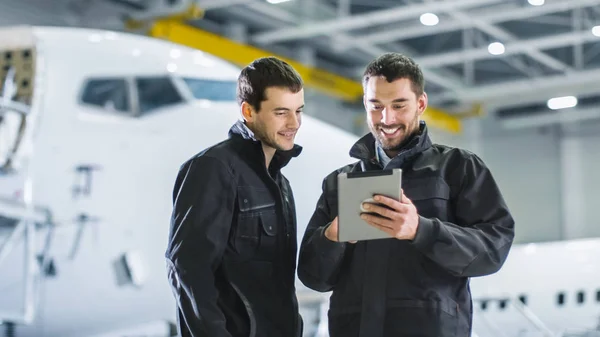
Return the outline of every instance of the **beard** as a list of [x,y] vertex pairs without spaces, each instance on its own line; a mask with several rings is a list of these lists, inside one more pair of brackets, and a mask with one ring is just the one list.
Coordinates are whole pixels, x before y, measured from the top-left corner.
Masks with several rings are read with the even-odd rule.
[[[399,152],[405,144],[419,131],[419,120],[417,112],[415,111],[414,119],[408,124],[400,124],[386,125],[382,123],[374,124],[369,124],[369,128],[377,143],[383,150],[393,152]],[[381,127],[388,129],[393,129],[398,128],[399,135],[394,138],[388,138],[381,134]]]
[[253,124],[253,131],[255,138],[261,141],[265,145],[269,147],[273,148],[278,151],[286,151],[281,145],[277,143],[277,141],[274,137],[270,137],[268,133],[265,124],[258,120]]

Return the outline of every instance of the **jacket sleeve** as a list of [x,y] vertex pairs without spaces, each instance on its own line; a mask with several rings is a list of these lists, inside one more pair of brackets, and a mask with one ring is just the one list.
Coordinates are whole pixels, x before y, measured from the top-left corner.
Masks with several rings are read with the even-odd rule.
[[314,290],[324,292],[330,291],[335,285],[346,248],[347,243],[334,242],[325,237],[325,230],[331,223],[338,214],[332,214],[332,210],[327,201],[326,192],[328,189],[328,180],[332,180],[330,174],[329,179],[325,178],[322,185],[322,193],[317,202],[316,208],[310,220],[302,240],[299,254],[298,271],[298,277],[305,286]]
[[231,337],[226,330],[225,317],[217,305],[219,295],[215,283],[214,273],[221,261],[228,238],[232,219],[235,196],[235,187],[234,178],[228,167],[215,158],[201,156],[190,161],[183,165],[178,174],[173,193],[173,210],[166,257],[171,269],[170,277],[179,313],[179,328],[182,336],[200,336]]
[[453,201],[456,223],[445,222],[420,216],[418,228],[413,243],[420,251],[454,275],[464,277],[472,277],[488,275],[497,272],[505,261],[513,242],[514,236],[514,221],[494,179],[490,171],[476,155],[471,154],[455,173],[462,177],[458,193]]

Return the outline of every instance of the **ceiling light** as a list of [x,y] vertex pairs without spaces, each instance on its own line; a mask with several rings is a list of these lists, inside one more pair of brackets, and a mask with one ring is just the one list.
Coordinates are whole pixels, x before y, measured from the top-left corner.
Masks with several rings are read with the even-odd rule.
[[600,25],[596,26],[595,25],[592,29],[593,36],[594,35],[598,37],[600,37]]
[[277,4],[287,2],[291,0],[265,0],[269,3],[273,4]]
[[499,55],[504,53],[505,52],[505,48],[503,44],[499,42],[492,42],[488,47],[488,52],[493,55]]
[[439,19],[438,16],[432,13],[425,13],[420,16],[420,22],[424,25],[429,26],[433,26],[438,24],[439,23]]
[[565,96],[563,97],[557,97],[549,99],[547,103],[548,108],[555,110],[575,107],[578,103],[578,101],[576,97],[572,96]]
[[544,5],[545,1],[546,0],[528,0],[529,4],[533,6],[540,6]]

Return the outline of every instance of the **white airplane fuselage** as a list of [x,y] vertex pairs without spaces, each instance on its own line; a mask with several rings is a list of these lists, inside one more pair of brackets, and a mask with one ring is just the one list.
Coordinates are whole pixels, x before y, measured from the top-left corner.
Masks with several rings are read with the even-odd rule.
[[[478,336],[545,336],[549,336],[550,331],[555,337],[566,332],[596,331],[593,336],[600,336],[600,264],[598,260],[600,253],[600,238],[584,239],[540,243],[520,244],[513,247],[506,262],[499,272],[492,275],[471,279],[472,295],[474,299],[474,329]],[[523,303],[525,307],[520,309],[519,303]]]
[[[175,322],[175,303],[167,280],[164,257],[172,208],[172,188],[179,166],[194,154],[226,138],[229,128],[241,117],[235,98],[220,102],[194,99],[182,77],[235,82],[240,69],[220,60],[170,43],[139,36],[69,28],[23,28],[34,36],[37,53],[34,96],[24,141],[20,150],[22,165],[12,174],[0,175],[0,198],[50,210],[55,229],[48,256],[53,260],[57,275],[44,278],[38,293],[34,316],[16,327],[17,336],[90,336],[155,321]],[[347,152],[357,137],[305,115],[296,140],[305,150],[282,171],[290,181],[295,196],[298,216],[298,236],[301,237],[320,195],[322,179],[334,169],[352,161]],[[135,77],[169,76],[183,98],[182,102],[155,109],[135,117],[101,107],[80,103],[85,80],[120,78],[130,81],[130,104],[135,98]],[[22,239],[0,266],[0,321],[22,313],[23,285]],[[126,253],[131,262],[133,277],[139,284],[120,284],[114,264]],[[74,249],[82,217],[86,219],[78,249]],[[38,241],[47,228],[38,229]],[[38,253],[44,242],[36,242]],[[307,110],[319,108],[308,105]],[[0,33],[0,51],[3,37]]]

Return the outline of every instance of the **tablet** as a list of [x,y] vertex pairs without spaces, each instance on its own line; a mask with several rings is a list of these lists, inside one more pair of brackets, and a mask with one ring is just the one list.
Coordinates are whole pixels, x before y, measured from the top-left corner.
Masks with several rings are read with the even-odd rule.
[[365,211],[362,208],[362,202],[374,202],[372,198],[377,194],[383,195],[400,201],[401,193],[401,177],[402,173],[401,169],[393,169],[391,170],[382,170],[358,172],[339,173],[338,178],[338,238],[339,242],[356,241],[390,238],[389,234],[366,223],[360,216]]

